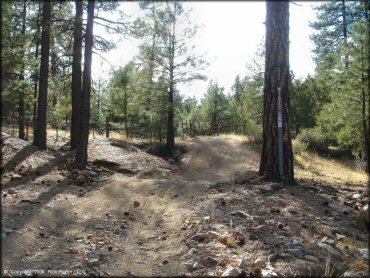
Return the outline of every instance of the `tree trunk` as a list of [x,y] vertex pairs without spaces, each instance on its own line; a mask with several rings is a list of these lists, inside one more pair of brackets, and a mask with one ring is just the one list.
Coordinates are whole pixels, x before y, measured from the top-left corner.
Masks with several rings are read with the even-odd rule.
[[129,136],[128,124],[127,113],[127,86],[125,86],[124,91],[124,105],[123,109],[124,115],[124,127],[125,131],[126,139],[127,140]]
[[49,64],[50,40],[51,16],[51,1],[43,1],[43,11],[42,26],[41,49],[41,62],[40,69],[39,88],[38,101],[37,118],[36,129],[34,133],[34,145],[41,149],[46,149],[46,145],[47,111],[47,98],[48,86]]
[[91,80],[92,49],[93,47],[93,32],[94,10],[95,1],[88,1],[87,12],[87,24],[85,38],[85,50],[84,63],[83,82],[81,104],[81,138],[80,143],[77,149],[74,165],[77,169],[81,170],[86,168],[87,164],[87,157],[89,130],[90,104]]
[[174,120],[174,65],[175,43],[174,38],[175,30],[174,26],[175,24],[173,22],[173,31],[171,39],[170,58],[170,79],[169,83],[168,104],[168,114],[167,135],[167,149],[171,154],[173,150],[175,145],[175,141]]
[[83,39],[82,34],[83,24],[82,26],[83,18],[83,4],[81,0],[75,1],[76,12],[74,26],[74,38],[73,51],[72,74],[72,106],[71,129],[71,148],[73,149],[77,148],[80,142],[81,134],[81,119],[80,115],[81,103],[81,73],[82,49],[82,45]]
[[109,118],[110,117],[106,116],[106,126],[105,124],[106,132],[106,138],[109,138]]
[[[24,125],[25,121],[24,100],[24,92],[22,89],[19,94],[18,107],[19,105],[18,117],[19,115],[18,124],[18,130],[19,132],[18,137],[23,140],[25,139]],[[23,42],[25,45],[26,41],[26,19],[27,5],[27,1],[25,0],[23,2],[22,28],[22,34]],[[26,64],[25,57],[25,51],[24,49],[23,56],[22,67],[21,71],[21,75],[20,79],[24,81],[25,81],[25,62]]]
[[368,182],[369,186],[370,184],[370,0],[366,0],[366,9],[365,13],[367,24],[367,99],[368,103],[367,128],[367,162]]
[[[266,23],[266,46],[265,69],[264,94],[264,110],[263,133],[263,142],[260,165],[259,175],[264,177],[268,180],[284,180],[289,183],[294,183],[293,155],[289,127],[289,2],[271,1],[271,0],[266,3],[267,8]],[[283,162],[279,171],[278,123],[278,92],[280,87],[282,110],[282,144],[280,148],[282,151]]]
[[341,6],[343,22],[343,26],[342,28],[343,32],[344,44],[346,49],[345,50],[345,67],[348,71],[349,63],[349,59],[347,50],[348,44],[348,38],[347,21],[347,17],[346,13],[345,0],[342,0]]

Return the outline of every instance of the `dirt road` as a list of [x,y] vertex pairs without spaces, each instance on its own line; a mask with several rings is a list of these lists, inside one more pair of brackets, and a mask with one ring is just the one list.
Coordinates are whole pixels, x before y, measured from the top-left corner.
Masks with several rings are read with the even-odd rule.
[[[232,180],[236,171],[248,170],[252,173],[258,169],[258,154],[249,150],[240,137],[198,137],[186,143],[188,151],[177,169],[164,176],[140,177],[140,175],[131,177],[122,174],[118,174],[96,181],[90,189],[86,190],[71,184],[65,179],[44,184],[21,184],[16,189],[19,195],[8,195],[3,204],[3,225],[15,230],[2,239],[3,263],[3,270],[25,270],[29,269],[45,271],[63,270],[76,271],[71,274],[77,274],[82,271],[118,276],[148,276],[157,275],[166,276],[181,275],[187,273],[184,264],[185,256],[189,249],[184,245],[181,227],[185,219],[190,217],[196,207],[201,208],[205,189],[211,184]],[[22,201],[27,193],[27,201]]]

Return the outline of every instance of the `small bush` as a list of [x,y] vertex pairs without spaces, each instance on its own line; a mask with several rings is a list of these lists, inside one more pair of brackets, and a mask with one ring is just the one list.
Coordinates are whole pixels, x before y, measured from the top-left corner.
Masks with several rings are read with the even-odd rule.
[[292,146],[294,155],[300,155],[307,149],[308,145],[308,143],[302,142],[296,139],[292,141]]
[[342,155],[343,150],[336,148],[332,148],[337,146],[337,139],[335,135],[329,133],[325,133],[318,129],[304,129],[297,135],[296,140],[302,143],[306,144],[306,147],[315,151],[321,154],[334,156],[337,157]]

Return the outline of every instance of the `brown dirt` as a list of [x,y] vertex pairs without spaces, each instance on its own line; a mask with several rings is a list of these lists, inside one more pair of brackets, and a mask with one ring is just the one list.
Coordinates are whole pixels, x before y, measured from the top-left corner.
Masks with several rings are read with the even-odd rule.
[[[70,159],[67,154],[48,153],[43,162],[52,165],[48,171],[35,174],[33,169],[18,180],[10,180],[16,174],[11,171],[3,175],[3,194],[2,205],[3,213],[2,226],[15,230],[2,238],[3,271],[41,270],[48,276],[57,270],[65,270],[74,275],[94,274],[120,276],[220,275],[228,266],[236,266],[238,259],[248,257],[247,272],[258,272],[252,262],[259,257],[266,259],[269,254],[279,251],[281,255],[293,239],[298,240],[320,260],[317,264],[283,255],[274,264],[275,270],[279,275],[308,274],[308,268],[321,274],[325,271],[327,254],[317,246],[324,228],[338,227],[338,234],[344,234],[349,241],[354,238],[356,246],[353,250],[341,249],[339,240],[335,247],[341,255],[336,258],[341,265],[337,271],[342,273],[353,265],[350,258],[354,256],[360,262],[357,249],[366,246],[366,230],[360,225],[351,226],[355,203],[348,204],[350,214],[336,217],[332,209],[326,215],[323,201],[342,204],[344,200],[331,198],[343,193],[340,188],[321,184],[313,186],[311,182],[302,180],[302,186],[291,187],[272,193],[263,193],[262,188],[269,185],[256,180],[259,156],[239,136],[222,136],[218,137],[197,137],[185,143],[187,151],[179,163],[172,163],[146,153],[128,143],[103,139],[94,139],[89,150],[91,163],[95,160],[106,160],[119,164],[121,168],[135,171],[136,175],[130,176],[90,165],[90,169],[99,173],[79,186],[67,170]],[[188,231],[196,233],[212,230],[227,234],[231,228],[242,233],[247,239],[245,243],[234,248],[228,247],[216,241],[196,242],[195,251],[189,248]],[[204,268],[190,272],[185,268],[184,262],[202,263]],[[252,218],[230,217],[230,211],[245,211]],[[18,148],[6,158],[5,163],[12,161],[23,148]],[[215,265],[207,263],[208,256],[215,257],[220,262]],[[249,240],[251,233],[257,234],[258,240]],[[367,271],[361,263],[355,271]],[[284,223],[284,228],[280,230],[276,228],[278,222]],[[345,191],[344,195],[352,195],[358,191]],[[365,197],[364,185],[360,183],[359,187]],[[13,188],[17,194],[9,194],[9,188]],[[322,188],[319,194],[314,190]],[[308,228],[302,228],[303,221]],[[256,229],[262,223],[265,227]],[[33,157],[35,152],[27,156]]]

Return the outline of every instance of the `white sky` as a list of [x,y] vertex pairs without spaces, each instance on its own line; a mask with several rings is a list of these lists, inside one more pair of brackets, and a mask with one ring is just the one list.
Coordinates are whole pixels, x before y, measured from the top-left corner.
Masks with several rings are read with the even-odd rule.
[[[187,85],[178,85],[179,92],[186,96],[195,96],[199,99],[203,96],[211,79],[217,80],[220,85],[225,87],[225,91],[230,92],[237,73],[244,77],[246,70],[246,65],[253,57],[265,33],[266,4],[262,1],[252,2],[234,2],[184,2],[185,9],[192,8],[191,17],[193,23],[202,26],[198,32],[194,42],[199,53],[206,53],[205,58],[210,64],[204,73],[208,76],[208,81],[195,81]],[[321,3],[297,1],[297,5],[290,3],[290,66],[297,78],[303,77],[313,73],[315,66],[311,56],[313,45],[309,38],[312,30],[307,23],[315,19],[315,14],[312,7]],[[118,48],[102,55],[114,66],[117,67],[126,63],[138,54],[137,42],[122,38],[116,47]],[[93,77],[96,81],[99,76],[106,77],[110,67],[108,63],[102,62],[98,55],[93,56]],[[122,9],[133,17],[137,17],[137,2],[120,2]],[[103,30],[96,25],[94,30],[95,34],[104,34]]]

